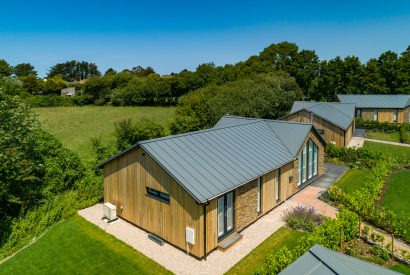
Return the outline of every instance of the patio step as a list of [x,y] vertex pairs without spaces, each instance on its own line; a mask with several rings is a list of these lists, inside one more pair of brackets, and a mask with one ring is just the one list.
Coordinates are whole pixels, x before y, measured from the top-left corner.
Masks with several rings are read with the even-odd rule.
[[227,238],[219,243],[218,244],[218,249],[224,251],[228,250],[231,247],[239,241],[243,236],[243,235],[237,232],[234,232]]

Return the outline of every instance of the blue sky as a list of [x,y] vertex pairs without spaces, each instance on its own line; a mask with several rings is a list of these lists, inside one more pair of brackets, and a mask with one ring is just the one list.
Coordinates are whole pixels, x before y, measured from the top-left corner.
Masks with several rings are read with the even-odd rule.
[[73,59],[95,62],[103,73],[109,66],[118,70],[135,66],[151,66],[161,75],[186,69],[194,69],[199,63],[214,62],[218,65],[237,62],[258,53],[270,44],[285,41],[296,42],[301,48],[314,49],[322,59],[329,59],[337,56],[358,55],[363,62],[387,50],[402,52],[410,45],[410,1],[317,1],[164,1],[120,1],[93,0],[83,1],[10,1],[1,4],[0,29],[0,56],[13,65],[24,62],[31,62],[43,77],[51,65]]

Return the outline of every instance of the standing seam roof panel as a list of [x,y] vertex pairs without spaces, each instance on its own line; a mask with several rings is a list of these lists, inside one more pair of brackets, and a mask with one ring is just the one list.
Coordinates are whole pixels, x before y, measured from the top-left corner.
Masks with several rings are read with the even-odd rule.
[[[184,137],[180,139],[179,138],[177,142],[176,139],[170,140],[170,142],[179,147],[180,150],[174,152],[177,154],[182,158],[183,158],[185,162],[189,163],[195,171],[203,177],[208,179],[210,184],[216,189],[220,191],[224,189],[225,188],[221,189],[215,184],[212,182],[218,182],[225,187],[229,187],[224,184],[224,182],[222,181],[207,169],[206,160],[203,159],[203,155],[200,163],[196,157],[196,156],[200,155],[193,149],[190,153],[194,152],[194,154],[188,154],[184,149],[182,145],[181,147],[178,143],[183,142],[181,141],[187,137]],[[219,171],[215,171],[219,176],[224,177]],[[185,143],[183,145],[187,147],[189,146]],[[226,180],[230,181],[227,177]],[[214,180],[209,180],[212,179]]]

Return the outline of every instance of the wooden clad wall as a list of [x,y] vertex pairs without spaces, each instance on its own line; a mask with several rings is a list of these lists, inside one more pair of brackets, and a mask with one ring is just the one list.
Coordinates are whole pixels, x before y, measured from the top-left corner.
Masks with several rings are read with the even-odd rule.
[[[131,151],[111,161],[104,166],[104,201],[112,203],[116,205],[119,216],[162,238],[167,241],[184,250],[187,248],[185,240],[185,228],[189,227],[195,230],[195,245],[190,245],[189,249],[191,253],[198,257],[203,256],[203,207],[197,204],[193,198],[170,176],[146,153],[140,148]],[[146,186],[170,194],[170,203],[163,202],[146,195]]]
[[404,109],[400,109],[398,113],[398,122],[401,123],[410,123],[410,106]]
[[348,146],[349,143],[353,135],[354,130],[354,126],[355,122],[353,121],[352,123],[345,132],[345,139],[344,137],[345,142],[344,146]]
[[[324,130],[323,138],[328,142],[335,142],[337,146],[342,147],[346,145],[344,145],[345,135],[345,131],[339,127],[317,116],[313,115],[313,124],[316,129],[320,130]],[[299,122],[310,123],[310,113],[304,110],[302,110],[284,118],[285,120],[290,121]]]

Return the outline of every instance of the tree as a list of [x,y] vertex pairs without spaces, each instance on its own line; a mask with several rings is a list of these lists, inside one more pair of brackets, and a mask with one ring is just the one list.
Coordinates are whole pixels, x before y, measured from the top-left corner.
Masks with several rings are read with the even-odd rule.
[[11,76],[12,72],[13,72],[13,68],[3,59],[0,59],[0,77],[3,76]]
[[141,66],[136,66],[137,67],[133,67],[131,70],[134,74],[140,77],[144,77],[149,75],[151,74],[155,74],[155,73],[154,69],[148,66],[149,67],[144,68]]
[[48,75],[48,77],[53,77],[59,75],[61,75],[64,80],[70,82],[81,81],[88,78],[101,75],[96,64],[83,61],[78,61],[73,60],[57,64],[50,68]]
[[43,94],[43,81],[38,79],[36,75],[32,74],[31,74],[27,76],[23,76],[19,77],[19,79],[23,84],[23,89],[24,87],[27,91],[29,93],[33,95],[38,95]]
[[385,80],[390,93],[395,93],[396,87],[397,89],[397,76],[396,74],[397,70],[397,66],[398,56],[397,54],[391,51],[387,51],[387,52],[381,54],[378,59],[378,63],[380,70],[381,75]]
[[36,72],[34,66],[29,63],[22,63],[15,66],[14,66],[13,70],[14,74],[18,77],[23,77],[31,75],[33,75],[37,76],[37,70]]
[[149,119],[143,118],[135,122],[130,119],[125,120],[121,120],[115,123],[115,133],[117,148],[119,151],[123,150],[140,141],[161,137],[166,135],[165,128],[161,125]]
[[112,69],[114,68],[109,68],[109,70],[108,68],[104,74],[104,76],[111,75],[115,75],[117,73],[116,70]]
[[171,132],[178,133],[202,129],[212,127],[223,115],[228,114],[250,117],[254,117],[267,118],[271,119],[280,117],[286,114],[291,107],[294,100],[302,98],[302,93],[295,80],[285,73],[277,73],[275,74],[263,74],[254,76],[247,79],[241,79],[233,82],[229,82],[219,86],[215,85],[208,86],[189,93],[181,99],[176,111],[176,116],[171,125]]
[[68,85],[66,81],[60,76],[56,75],[58,76],[50,77],[48,77],[44,83],[43,94],[55,94],[60,95],[61,91],[61,89],[68,87]]

